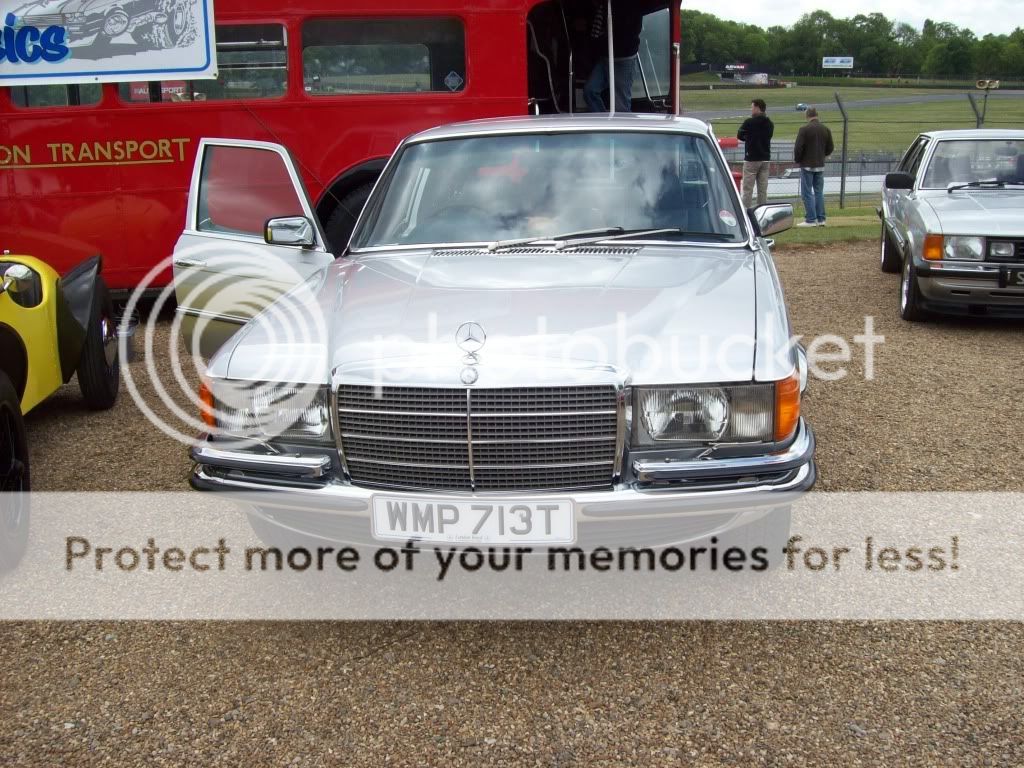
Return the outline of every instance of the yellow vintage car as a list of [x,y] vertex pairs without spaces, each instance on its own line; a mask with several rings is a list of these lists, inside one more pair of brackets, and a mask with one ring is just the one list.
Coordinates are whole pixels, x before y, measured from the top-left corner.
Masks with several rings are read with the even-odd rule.
[[110,294],[100,274],[101,260],[97,257],[85,261],[63,277],[38,259],[4,253],[0,257],[0,571],[13,568],[22,556],[27,542],[29,521],[28,498],[23,492],[30,490],[30,462],[23,417],[76,374],[86,405],[95,410],[110,408],[116,400],[120,380],[116,324]]

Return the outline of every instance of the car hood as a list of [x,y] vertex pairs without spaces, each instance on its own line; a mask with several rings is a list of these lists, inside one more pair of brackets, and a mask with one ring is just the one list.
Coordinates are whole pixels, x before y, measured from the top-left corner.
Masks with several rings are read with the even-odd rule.
[[[641,383],[748,381],[753,378],[757,309],[754,253],[746,249],[695,247],[604,248],[590,252],[557,253],[550,250],[491,254],[477,250],[405,251],[340,260],[321,274],[319,290],[309,295],[301,312],[269,312],[256,319],[237,336],[224,376],[256,379],[271,358],[278,374],[296,379],[299,364],[321,355],[324,381],[333,373],[335,381],[460,386],[466,368],[474,368],[476,386],[530,386],[566,380],[566,368],[574,371],[573,381],[629,381]],[[483,346],[473,358],[456,343],[456,332],[465,323],[478,323],[487,336]],[[280,325],[298,314],[309,319],[312,329],[302,331],[308,343],[283,345],[274,340],[290,337]]]
[[938,218],[943,234],[957,234],[1011,237],[1024,237],[1024,190],[984,190],[973,192],[960,191],[951,193],[944,192],[925,198]]

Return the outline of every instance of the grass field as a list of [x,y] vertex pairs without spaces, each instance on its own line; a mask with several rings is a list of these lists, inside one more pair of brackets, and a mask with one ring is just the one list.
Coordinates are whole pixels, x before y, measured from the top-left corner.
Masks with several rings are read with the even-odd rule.
[[828,220],[826,227],[810,228],[800,228],[794,225],[804,220],[804,210],[801,204],[794,205],[795,220],[793,228],[775,237],[778,246],[817,244],[866,240],[873,240],[879,237],[880,224],[873,206],[862,206],[839,209],[837,200],[826,200]]
[[[928,130],[976,127],[975,115],[963,93],[951,92],[948,101],[861,107],[850,106],[849,152],[888,150],[901,153],[920,132]],[[769,94],[787,94],[788,104],[773,109],[769,101],[769,113],[776,125],[775,140],[792,141],[805,121],[803,114],[791,109],[791,105],[801,101],[810,104],[828,103],[828,99],[814,99],[828,89],[814,88],[795,88],[784,91],[761,92]],[[1024,99],[990,99],[985,126],[1013,128],[1024,126]],[[717,136],[734,136],[747,111],[751,91],[731,91],[712,95],[727,98],[715,104],[716,110],[736,106],[738,117],[712,120]],[[846,89],[846,100],[877,98],[894,92],[880,89]],[[838,145],[841,139],[842,122],[838,110],[822,113],[822,118],[832,129]],[[687,109],[713,108],[691,99],[683,103]],[[688,92],[683,97],[694,95]]]

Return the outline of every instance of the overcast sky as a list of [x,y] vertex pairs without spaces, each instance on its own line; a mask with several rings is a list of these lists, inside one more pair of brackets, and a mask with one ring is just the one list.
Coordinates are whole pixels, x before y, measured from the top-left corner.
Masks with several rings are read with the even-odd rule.
[[968,2],[961,0],[903,0],[895,4],[892,0],[842,0],[830,3],[823,0],[790,0],[784,4],[755,2],[723,3],[719,0],[682,0],[682,8],[716,14],[721,18],[755,24],[764,28],[775,25],[790,26],[804,14],[822,8],[838,18],[847,18],[863,13],[881,12],[891,19],[911,24],[920,30],[926,17],[936,21],[946,21],[973,30],[980,38],[988,33],[1005,34],[1013,31],[1015,26],[1024,26],[1024,3],[1020,0],[975,0]]

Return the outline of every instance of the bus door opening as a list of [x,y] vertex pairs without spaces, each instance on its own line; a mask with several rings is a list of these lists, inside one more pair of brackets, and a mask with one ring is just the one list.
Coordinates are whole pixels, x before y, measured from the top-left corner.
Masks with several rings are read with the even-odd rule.
[[[584,113],[589,111],[584,96],[584,87],[594,68],[608,57],[607,26],[603,19],[607,0],[550,0],[533,7],[527,19],[526,32],[529,110],[534,114],[555,114]],[[639,47],[633,62],[632,112],[667,113],[675,110],[671,93],[672,71],[672,45],[671,12],[668,2],[633,0],[632,4],[643,7],[643,23]],[[610,104],[608,90],[603,93],[604,104]]]

